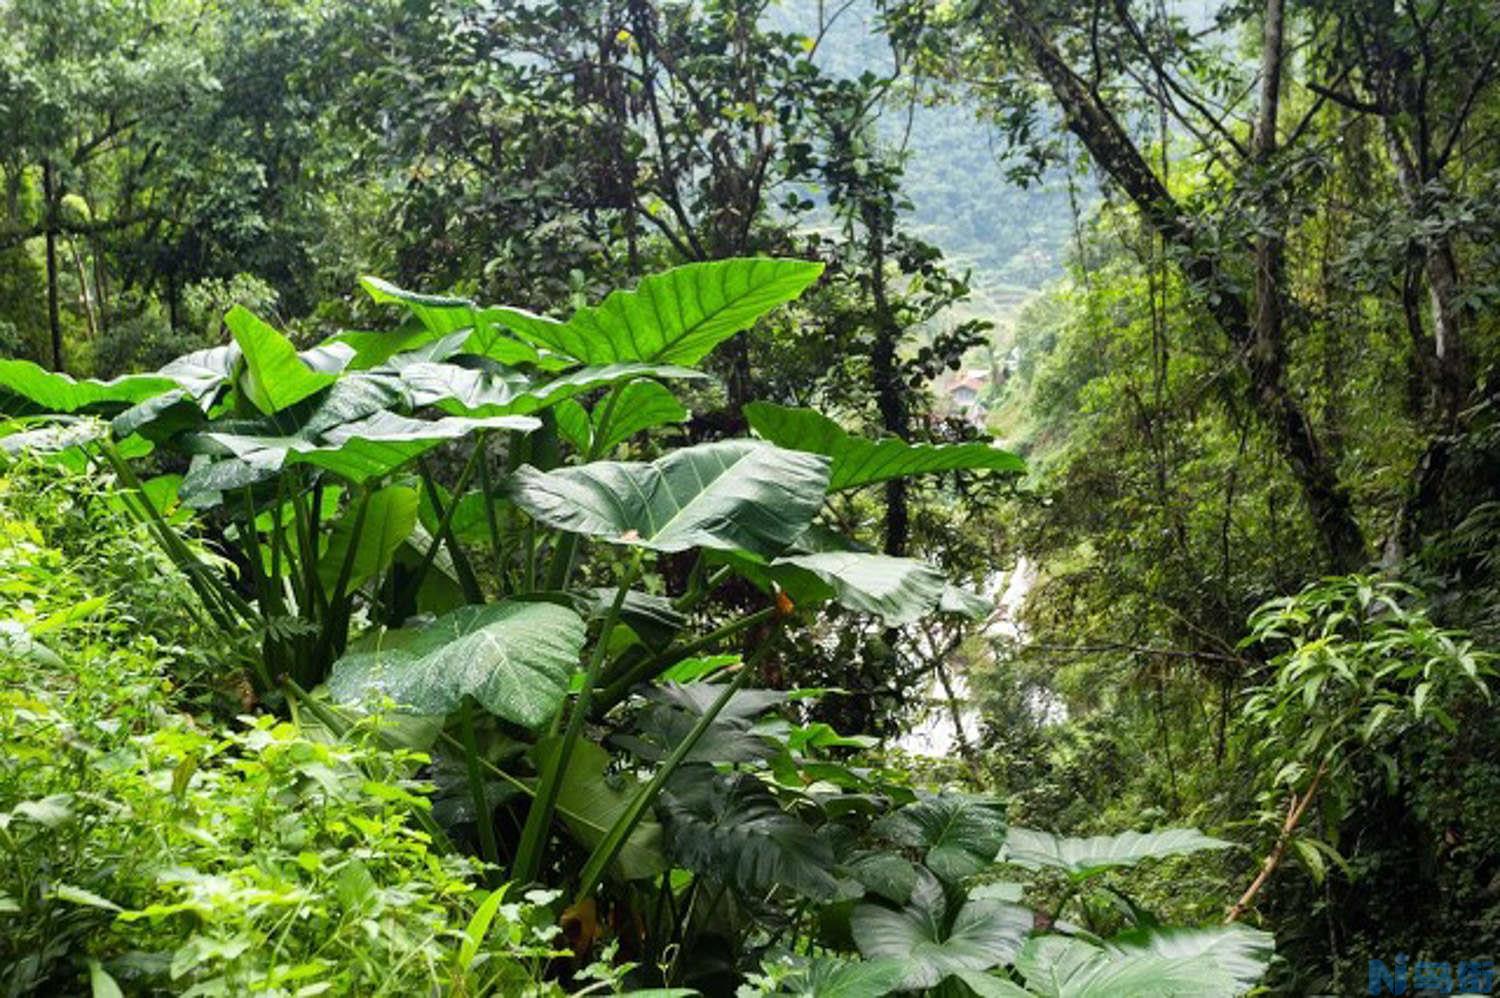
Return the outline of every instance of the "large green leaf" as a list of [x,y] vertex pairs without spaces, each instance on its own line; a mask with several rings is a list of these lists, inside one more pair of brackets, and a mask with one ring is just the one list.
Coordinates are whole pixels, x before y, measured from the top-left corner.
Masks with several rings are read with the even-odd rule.
[[[585,739],[575,744],[559,787],[558,810],[573,833],[587,848],[593,849],[628,806],[639,785],[633,780],[612,780],[605,775],[611,766],[611,756],[604,749]],[[658,822],[648,816],[638,823],[618,854],[616,865],[620,876],[626,880],[648,879],[660,875],[667,866],[662,844],[662,829]],[[561,741],[560,737],[551,737],[540,741],[535,752],[538,770],[544,772],[552,767]]]
[[1274,956],[1275,942],[1271,934],[1240,924],[1203,927],[1141,927],[1110,939],[1110,948],[1124,955],[1138,954],[1150,955],[1174,961],[1208,958],[1236,983],[1238,992],[1247,991],[1260,981]]
[[997,800],[960,794],[945,793],[923,798],[904,807],[876,823],[873,830],[903,846],[925,850],[924,863],[939,877],[948,881],[957,881],[989,868],[1005,840],[1006,826],[1004,805]]
[[448,417],[432,421],[414,419],[388,411],[379,411],[367,417],[331,428],[318,441],[302,435],[271,436],[219,431],[197,434],[201,439],[216,446],[228,459],[193,467],[183,482],[184,497],[239,488],[274,477],[286,464],[306,464],[321,467],[359,485],[380,478],[445,442],[485,429],[530,431],[540,424],[532,417],[502,416],[479,419]]
[[694,365],[708,355],[719,342],[745,329],[770,310],[797,297],[823,271],[820,263],[762,258],[741,258],[686,265],[643,279],[633,291],[614,291],[599,306],[583,308],[563,323],[515,309],[494,309],[498,319],[526,340],[590,364],[645,362]]
[[414,406],[432,405],[454,415],[485,416],[532,413],[572,397],[620,382],[645,377],[698,379],[706,376],[688,368],[659,364],[619,364],[582,368],[544,381],[517,371],[468,368],[448,363],[412,363],[401,368],[400,377],[408,387]]
[[368,497],[359,536],[354,538],[354,527],[359,518],[358,503],[351,504],[334,524],[328,546],[318,564],[319,576],[326,590],[332,590],[340,576],[351,542],[356,544],[346,588],[351,591],[388,567],[402,543],[411,533],[417,521],[419,497],[416,489],[401,485],[390,485],[375,491]]
[[348,654],[335,663],[327,685],[332,696],[342,702],[359,702],[375,694],[387,695],[398,704],[419,714],[448,714],[457,708],[464,696],[471,696],[494,715],[527,728],[537,728],[555,714],[567,693],[570,677],[577,667],[585,636],[585,622],[573,611],[551,603],[506,601],[495,604],[460,607],[422,628],[391,634],[382,650]]
[[750,774],[717,774],[705,764],[690,764],[677,770],[660,799],[670,853],[677,864],[758,896],[774,886],[785,887],[814,900],[832,900],[839,887],[829,871],[836,865],[830,846],[811,827],[782,809],[777,799],[760,779]]
[[774,555],[796,539],[805,529],[823,502],[827,468],[825,459],[746,440],[730,440],[680,449],[653,463],[599,462],[544,473],[526,465],[511,477],[506,490],[516,504],[547,526],[598,537],[612,542],[671,552],[700,547]]
[[920,561],[859,550],[847,539],[814,523],[783,556],[769,561],[742,553],[715,555],[765,591],[779,586],[797,605],[811,605],[832,600],[853,611],[878,615],[890,626],[906,625],[936,612],[961,612],[974,609],[972,604],[954,597],[964,592],[948,583],[936,569]]
[[[787,555],[776,559],[770,564],[774,578],[782,566],[794,567],[811,573],[827,585],[838,602],[849,609],[879,616],[891,627],[913,623],[936,610],[948,584],[941,573],[920,561],[866,552],[845,551]],[[787,588],[792,589],[785,579],[777,579]]]
[[1028,990],[1044,998],[1152,998],[1178,996],[1198,998],[1214,998],[1238,993],[1234,980],[1207,956],[1169,958],[1146,952],[1113,953],[1072,937],[1048,935],[1031,938],[1017,955],[1014,966],[1025,979]]
[[[642,736],[622,735],[615,740],[643,759],[656,760],[664,758],[684,739],[724,691],[721,684],[702,682],[682,685],[672,683],[651,687],[646,696],[654,705],[642,714],[637,725]],[[734,693],[694,744],[686,759],[694,762],[739,763],[772,758],[778,750],[774,741],[754,731],[757,716],[785,701],[787,695],[776,691],[743,689]]]
[[336,380],[337,374],[315,371],[300,357],[290,340],[243,307],[235,306],[226,315],[224,320],[244,356],[246,371],[241,383],[247,397],[263,414],[272,415],[325,388]]
[[535,348],[509,335],[491,318],[494,310],[487,310],[464,298],[421,294],[402,289],[378,277],[368,276],[360,278],[360,283],[376,302],[403,305],[421,325],[424,335],[409,331],[387,335],[400,337],[400,344],[382,345],[377,341],[360,338],[354,341],[367,358],[384,351],[388,356],[461,331],[469,331],[464,343],[464,351],[490,358],[505,365],[536,364],[542,360]]
[[903,986],[910,990],[934,987],[949,976],[962,971],[982,971],[1012,961],[1035,922],[1031,912],[1016,905],[990,900],[966,900],[948,922],[945,892],[936,877],[920,872],[909,903],[898,910],[868,902],[857,904],[851,916],[851,931],[861,953],[868,958],[890,958],[902,960],[907,968]]
[[120,440],[138,432],[147,439],[159,442],[169,440],[181,433],[200,428],[206,424],[208,418],[197,401],[186,390],[178,388],[136,404],[113,418],[111,428],[115,437]]
[[108,406],[123,408],[171,390],[178,385],[171,378],[160,375],[132,375],[108,381],[88,380],[79,381],[65,374],[50,372],[29,361],[0,358],[0,412],[9,415],[30,415],[40,413],[72,413],[87,409]]
[[237,344],[230,344],[194,351],[176,358],[159,369],[157,376],[169,378],[201,404],[205,405],[219,387],[229,381],[241,359],[242,354]]
[[459,332],[446,337],[433,333],[414,321],[394,331],[343,331],[325,342],[345,344],[354,350],[347,369],[354,371],[377,369],[398,370],[413,359],[428,362],[446,359],[461,351],[467,333]]
[[868,891],[872,892],[898,905],[907,905],[917,881],[917,869],[910,861],[892,852],[882,851],[862,851],[852,855],[843,862],[844,870]]
[[1188,854],[1203,850],[1229,848],[1231,843],[1206,836],[1195,829],[1179,828],[1147,833],[1127,832],[1114,835],[1082,838],[1062,837],[1042,831],[1013,827],[1008,832],[1002,857],[1004,861],[1028,868],[1050,868],[1064,871],[1074,878],[1082,879],[1111,868],[1131,866],[1143,860]]
[[1024,471],[1024,462],[1014,454],[981,442],[942,445],[912,444],[896,438],[873,440],[851,435],[826,416],[809,409],[791,408],[765,402],[755,402],[744,406],[745,418],[759,435],[777,445],[829,456],[832,460],[829,491],[839,491],[911,475],[958,470]]

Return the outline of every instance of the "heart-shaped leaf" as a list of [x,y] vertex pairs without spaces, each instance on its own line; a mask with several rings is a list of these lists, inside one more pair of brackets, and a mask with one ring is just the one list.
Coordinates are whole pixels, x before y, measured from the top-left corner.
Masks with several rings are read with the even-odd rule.
[[845,960],[829,956],[819,956],[803,963],[790,972],[782,971],[781,986],[775,995],[794,995],[800,998],[878,998],[895,990],[900,986],[906,972],[899,960]]
[[422,628],[391,634],[382,650],[348,654],[335,663],[327,685],[335,700],[354,703],[382,693],[414,713],[444,715],[454,711],[467,695],[496,716],[528,728],[537,728],[555,714],[567,693],[570,677],[577,667],[585,636],[585,622],[573,611],[551,603],[506,601],[495,604],[460,607]]
[[242,306],[235,306],[223,318],[245,358],[246,369],[241,384],[247,398],[264,414],[273,415],[332,384],[336,380],[337,374],[316,371],[299,356],[291,341]]
[[868,958],[902,959],[907,970],[902,987],[912,990],[934,987],[949,976],[962,971],[982,971],[1012,961],[1035,923],[1031,912],[1016,905],[990,900],[970,900],[962,903],[949,922],[943,888],[936,878],[920,871],[909,903],[898,910],[869,902],[858,904],[851,915],[851,930],[861,953]]
[[510,478],[507,491],[517,505],[548,526],[624,544],[668,552],[700,547],[774,555],[804,531],[823,501],[826,467],[825,459],[746,440],[730,440],[681,449],[653,463],[599,462],[544,473],[526,465]]
[[1143,952],[1121,953],[1107,951],[1082,940],[1055,934],[1030,938],[1015,959],[1015,968],[1024,976],[1028,990],[1044,998],[1149,998],[1178,996],[1182,998],[1238,994],[1235,982],[1208,956],[1174,959]]
[[1150,955],[1174,961],[1208,958],[1236,983],[1238,992],[1247,991],[1260,981],[1274,956],[1275,942],[1271,934],[1238,923],[1197,928],[1152,926],[1134,929],[1110,939],[1110,948],[1124,955]]

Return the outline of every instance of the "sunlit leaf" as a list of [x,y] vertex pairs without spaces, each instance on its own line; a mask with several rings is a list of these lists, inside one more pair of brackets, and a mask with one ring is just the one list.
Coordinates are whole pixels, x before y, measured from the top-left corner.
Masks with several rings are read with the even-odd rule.
[[416,489],[402,485],[392,485],[373,491],[365,502],[365,511],[357,539],[353,532],[358,516],[358,503],[351,504],[334,524],[326,549],[318,564],[318,574],[326,590],[331,591],[340,577],[351,543],[356,544],[346,585],[350,591],[389,567],[402,542],[411,534],[417,521],[418,493]]
[[77,380],[65,374],[51,372],[30,361],[0,358],[0,413],[13,416],[43,413],[70,413],[111,406],[123,408],[177,387],[174,381],[162,375],[131,375],[109,381]]
[[1151,926],[1134,929],[1110,939],[1110,948],[1125,954],[1149,954],[1175,961],[1207,958],[1234,980],[1239,991],[1246,991],[1259,982],[1269,966],[1275,951],[1274,937],[1269,933],[1237,923],[1196,928]]
[[246,396],[263,414],[272,415],[327,387],[337,379],[335,374],[313,370],[298,354],[291,341],[243,307],[235,305],[224,318],[244,357],[246,368],[241,384]]
[[513,501],[537,520],[549,526],[618,543],[669,552],[698,547],[776,554],[803,532],[822,504],[826,469],[823,459],[750,441],[730,440],[678,450],[653,463],[599,462],[544,473],[526,465],[510,478],[507,490]]
[[643,362],[693,365],[708,355],[719,342],[745,329],[770,310],[797,297],[823,271],[821,263],[763,258],[737,258],[682,266],[644,278],[634,290],[612,292],[600,305],[579,310],[565,323],[513,309],[494,309],[497,319],[525,339],[588,364]]
[[1209,957],[1169,958],[1146,952],[1119,953],[1107,951],[1082,940],[1058,935],[1030,938],[1015,959],[1015,968],[1023,975],[1028,990],[1044,998],[1153,998],[1157,996],[1202,998],[1211,995],[1232,995],[1238,993],[1234,980]]

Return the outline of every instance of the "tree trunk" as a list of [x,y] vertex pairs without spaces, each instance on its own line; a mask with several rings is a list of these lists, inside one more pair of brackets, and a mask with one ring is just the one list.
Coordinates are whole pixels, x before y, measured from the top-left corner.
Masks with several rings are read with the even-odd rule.
[[[876,331],[871,357],[872,380],[883,430],[902,439],[910,437],[909,416],[905,387],[901,378],[896,353],[901,331],[890,306],[885,282],[886,240],[886,216],[880,205],[870,205],[863,213],[869,244],[872,301]],[[886,483],[885,539],[884,550],[887,555],[905,556],[910,534],[908,494],[905,479],[896,478]]]
[[1349,495],[1337,477],[1332,459],[1323,448],[1311,420],[1284,380],[1284,343],[1266,338],[1274,331],[1279,338],[1280,313],[1286,292],[1274,270],[1257,274],[1259,307],[1276,309],[1275,330],[1266,325],[1271,316],[1252,317],[1248,303],[1197,239],[1194,224],[1169,193],[1113,114],[1096,99],[1085,82],[1074,73],[1041,28],[1025,0],[1008,0],[1002,11],[1014,39],[1026,49],[1064,111],[1068,127],[1083,143],[1101,171],[1130,198],[1148,224],[1181,253],[1179,265],[1188,282],[1203,294],[1203,306],[1227,334],[1249,379],[1248,393],[1254,411],[1265,422],[1297,482],[1315,525],[1331,569],[1350,572],[1365,563],[1366,543]]
[[50,159],[43,162],[43,178],[45,238],[45,258],[49,336],[53,371],[64,371],[58,290],[57,231],[57,203],[59,197],[52,163]]

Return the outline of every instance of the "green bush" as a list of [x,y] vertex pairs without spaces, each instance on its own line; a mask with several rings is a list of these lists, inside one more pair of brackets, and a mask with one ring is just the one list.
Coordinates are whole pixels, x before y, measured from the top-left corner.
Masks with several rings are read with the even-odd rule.
[[[553,954],[551,913],[517,898],[488,912],[494,921],[466,947],[464,931],[482,900],[477,862],[442,849],[409,821],[427,787],[411,778],[426,757],[381,745],[379,719],[368,719],[341,740],[267,716],[242,718],[229,732],[182,712],[171,679],[176,658],[189,653],[136,624],[128,586],[119,598],[83,595],[83,582],[100,582],[101,557],[115,574],[131,570],[123,555],[140,542],[131,526],[76,477],[30,496],[29,509],[63,538],[84,509],[93,510],[92,542],[83,558],[51,545],[38,523],[15,515],[22,471],[0,489],[0,562],[8,567],[0,592],[0,922],[0,994],[80,993],[111,994],[110,980],[129,993],[244,994],[411,994],[441,990],[516,992],[531,986]],[[166,573],[153,595],[171,600],[184,583]],[[148,548],[133,571],[153,575]]]

